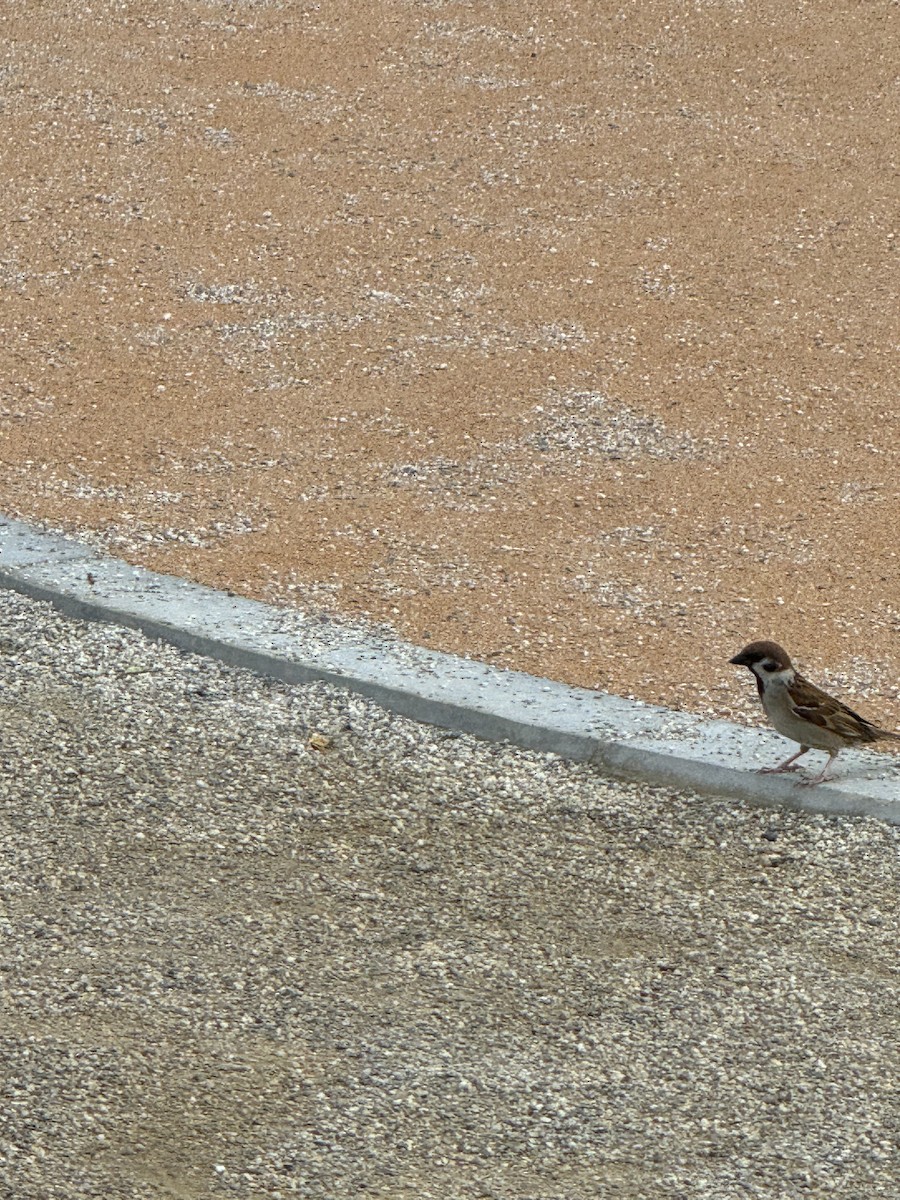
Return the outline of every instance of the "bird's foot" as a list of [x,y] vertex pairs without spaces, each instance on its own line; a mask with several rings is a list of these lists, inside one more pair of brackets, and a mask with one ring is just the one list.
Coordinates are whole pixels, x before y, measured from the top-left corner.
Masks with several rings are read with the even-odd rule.
[[771,774],[790,773],[801,769],[799,765],[795,764],[781,764],[777,766],[760,768],[757,773],[764,774]]
[[826,782],[831,781],[835,776],[823,772],[820,774],[809,778],[805,778],[797,781],[796,786],[801,787],[811,787]]

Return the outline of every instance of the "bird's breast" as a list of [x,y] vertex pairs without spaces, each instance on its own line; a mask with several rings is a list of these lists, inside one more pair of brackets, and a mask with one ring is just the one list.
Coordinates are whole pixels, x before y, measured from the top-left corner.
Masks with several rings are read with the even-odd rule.
[[774,680],[763,690],[762,703],[765,711],[774,728],[784,736],[801,744],[830,751],[839,749],[846,744],[844,740],[831,730],[799,717],[795,712],[786,685]]

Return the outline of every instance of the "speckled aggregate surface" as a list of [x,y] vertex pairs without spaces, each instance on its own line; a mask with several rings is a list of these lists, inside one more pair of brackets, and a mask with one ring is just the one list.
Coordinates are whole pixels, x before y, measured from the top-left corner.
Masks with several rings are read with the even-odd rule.
[[408,640],[537,674],[716,717],[756,716],[754,689],[737,684],[726,659],[756,636],[784,641],[805,672],[881,723],[900,725],[898,630],[897,176],[900,50],[894,3],[597,3],[428,0],[377,4],[261,2],[8,0],[0,12],[3,249],[0,253],[0,511],[79,531],[134,562],[254,596],[391,624]]
[[898,1133],[898,830],[874,821],[780,813],[603,779],[589,766],[428,730],[322,684],[287,688],[109,626],[79,624],[25,598],[0,593],[0,651],[4,659],[0,744],[0,1191],[19,1200],[211,1198],[232,1196],[623,1200],[896,1196]]

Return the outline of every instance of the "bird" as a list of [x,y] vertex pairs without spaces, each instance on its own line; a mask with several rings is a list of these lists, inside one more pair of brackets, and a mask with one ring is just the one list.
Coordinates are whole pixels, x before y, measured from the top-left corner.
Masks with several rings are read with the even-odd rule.
[[808,680],[796,671],[787,652],[772,640],[753,641],[729,660],[730,664],[748,667],[754,675],[763,709],[774,728],[784,736],[800,744],[800,750],[775,767],[762,768],[761,773],[774,774],[797,770],[796,760],[813,748],[828,752],[829,758],[820,774],[800,782],[806,785],[816,785],[831,779],[830,768],[842,749],[887,739],[900,741],[900,734],[878,727]]

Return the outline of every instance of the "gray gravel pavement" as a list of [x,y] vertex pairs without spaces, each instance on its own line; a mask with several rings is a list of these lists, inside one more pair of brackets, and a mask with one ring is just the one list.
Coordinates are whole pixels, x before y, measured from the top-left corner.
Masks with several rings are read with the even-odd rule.
[[325,685],[287,688],[147,640],[132,631],[76,623],[17,595],[0,594],[0,651],[3,655],[0,914],[0,1194],[5,1198],[303,1196],[547,1200],[692,1198],[896,1197],[900,1189],[897,982],[899,829],[866,820],[769,811],[601,778],[592,767],[427,729]]

